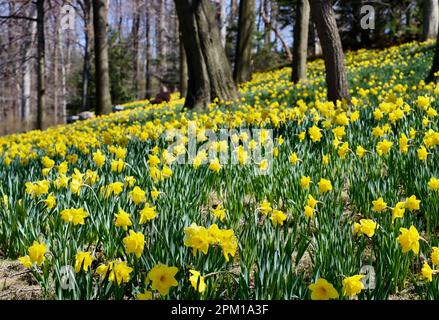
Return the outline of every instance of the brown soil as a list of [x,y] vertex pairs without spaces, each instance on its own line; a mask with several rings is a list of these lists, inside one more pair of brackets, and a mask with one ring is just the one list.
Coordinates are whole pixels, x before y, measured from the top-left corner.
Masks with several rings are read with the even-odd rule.
[[38,300],[43,299],[41,288],[33,279],[32,275],[20,263],[16,261],[4,260],[0,257],[0,300]]

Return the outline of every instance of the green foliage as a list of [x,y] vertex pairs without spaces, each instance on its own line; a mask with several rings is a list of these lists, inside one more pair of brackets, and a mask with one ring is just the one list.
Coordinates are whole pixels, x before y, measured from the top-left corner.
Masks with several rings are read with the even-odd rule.
[[135,97],[135,92],[133,92],[131,79],[133,64],[131,59],[131,55],[128,48],[129,44],[125,39],[114,31],[109,33],[109,68],[112,100],[114,104],[118,104],[125,103],[131,100]]
[[255,72],[270,70],[278,67],[285,63],[285,59],[284,55],[280,52],[274,51],[269,48],[264,48],[253,56],[253,67]]
[[[109,52],[109,71],[111,88],[110,89],[113,104],[122,104],[133,100],[136,95],[135,89],[133,87],[132,83],[133,65],[130,52],[129,41],[121,36],[115,31],[110,31],[108,36]],[[77,93],[69,106],[72,113],[76,113],[80,111],[82,106],[82,101],[81,96],[83,80],[82,75],[83,70],[80,68],[70,76],[69,82]],[[95,102],[95,74],[94,53],[92,53],[91,62],[91,69],[89,82],[88,99],[90,108],[94,110]]]

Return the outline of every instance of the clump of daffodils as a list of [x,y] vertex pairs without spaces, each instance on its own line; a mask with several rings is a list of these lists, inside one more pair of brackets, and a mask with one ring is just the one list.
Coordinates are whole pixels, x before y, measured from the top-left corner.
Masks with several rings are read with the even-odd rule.
[[229,256],[234,257],[237,250],[238,244],[237,239],[232,229],[221,229],[215,224],[213,224],[208,228],[196,225],[194,222],[190,227],[186,227],[184,230],[185,234],[185,238],[184,242],[185,246],[193,248],[193,254],[196,255],[198,250],[207,255],[210,245],[217,245],[221,247],[223,251],[223,255],[227,262],[229,261]]

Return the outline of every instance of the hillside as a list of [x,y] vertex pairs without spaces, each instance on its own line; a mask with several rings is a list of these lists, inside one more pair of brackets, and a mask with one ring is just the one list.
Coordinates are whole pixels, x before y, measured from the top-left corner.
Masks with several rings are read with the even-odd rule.
[[[346,54],[352,102],[343,106],[327,102],[323,60],[316,60],[308,65],[308,80],[294,86],[290,81],[291,68],[253,75],[252,81],[239,86],[240,101],[214,101],[206,113],[196,113],[183,109],[183,101],[175,93],[171,102],[154,106],[142,100],[124,105],[124,111],[72,124],[0,138],[0,255],[6,259],[19,260],[43,289],[43,297],[86,299],[134,299],[139,298],[202,299],[309,299],[315,279],[326,278],[341,299],[350,297],[343,289],[347,278],[374,269],[375,281],[373,290],[360,290],[358,299],[379,299],[398,298],[401,292],[417,299],[439,299],[439,281],[435,271],[439,266],[439,162],[438,85],[424,83],[434,52],[434,44],[414,42],[383,50],[362,50]],[[65,289],[61,280],[66,266],[73,268],[76,282],[72,290]]]

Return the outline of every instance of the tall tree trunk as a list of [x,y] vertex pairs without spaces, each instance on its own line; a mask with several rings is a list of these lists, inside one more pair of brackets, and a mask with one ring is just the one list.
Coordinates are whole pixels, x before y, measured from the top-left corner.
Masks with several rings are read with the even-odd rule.
[[[413,12],[414,11],[412,6],[410,5],[409,5],[406,10],[405,15],[405,19],[406,23],[403,29],[404,33],[405,31],[410,37],[410,34],[409,29],[413,22],[412,20]],[[439,9],[436,11],[437,13],[436,17],[437,16],[439,15]],[[436,28],[438,28],[439,26],[438,22],[437,24],[436,22]],[[436,34],[436,32],[433,37],[430,39],[434,39]],[[403,20],[402,18],[401,20]],[[437,3],[437,0],[436,1]]]
[[22,73],[22,83],[21,87],[22,91],[21,98],[21,118],[25,125],[25,127],[29,119],[30,111],[31,87],[31,65],[29,55],[30,50],[31,52],[31,45],[26,45],[26,48],[23,48],[24,52],[23,54]]
[[[271,34],[272,28],[266,23],[265,19],[263,19],[264,23],[264,46],[265,50],[270,51],[271,49]],[[264,15],[268,16],[269,15],[270,7],[270,0],[260,0],[262,1],[261,8],[261,17],[265,16]]]
[[219,32],[216,21],[214,7],[210,1],[196,0],[175,0],[176,9],[179,19],[179,23],[187,58],[188,70],[189,74],[188,81],[188,91],[185,103],[185,107],[192,109],[201,110],[206,108],[209,102],[216,98],[227,101],[234,100],[238,98],[236,87],[234,83],[231,70],[224,48],[221,43]]
[[[61,67],[61,80],[62,94],[61,111],[60,113],[61,123],[65,123],[67,118],[67,74],[66,67],[65,54],[63,49],[61,45],[60,51]],[[59,41],[61,42],[61,37]],[[59,35],[61,36],[61,32]]]
[[423,0],[423,33],[422,40],[425,41],[431,39],[436,39],[438,34],[439,20],[439,5],[438,0]]
[[350,97],[347,79],[347,76],[341,40],[337,25],[334,11],[332,5],[332,1],[322,0],[310,0],[312,17],[315,23],[322,47],[326,71],[326,81],[328,89],[328,100],[335,103],[338,101],[349,101]]
[[251,65],[253,41],[253,36],[255,25],[255,0],[241,0],[239,8],[238,37],[238,41],[236,49],[234,72],[233,76],[236,83],[242,83],[250,80],[251,74]]
[[[170,43],[174,43],[178,44],[178,50],[170,50],[172,67],[171,66],[171,70],[180,70],[182,56],[181,58],[181,51],[182,43],[179,28],[178,16],[175,12],[175,6],[173,2],[169,2],[170,10],[172,13],[169,18],[170,22],[169,21],[171,33]],[[172,74],[173,75],[171,79],[172,83],[172,92],[180,92],[180,77],[181,71],[176,75],[174,71]]]
[[45,113],[46,94],[45,63],[45,15],[44,0],[36,0],[37,16],[37,35],[38,39],[37,52],[37,94],[37,117],[36,128],[41,130],[44,129]]
[[[37,27],[35,22],[31,21],[29,22],[30,36],[29,40],[23,42],[21,46],[22,54],[22,65],[21,69],[22,73],[21,96],[21,119],[24,123],[25,127],[27,128],[29,124],[30,109],[31,103],[31,97],[32,69],[32,61],[31,59],[36,32]],[[33,12],[33,19],[35,13]]]
[[294,43],[293,54],[292,77],[292,82],[296,83],[306,78],[306,66],[307,60],[309,27],[310,15],[310,8],[308,0],[297,0],[296,15],[296,21],[294,31]]
[[54,19],[55,27],[54,25],[55,31],[54,29],[55,34],[53,50],[53,78],[54,82],[53,83],[53,123],[55,126],[58,122],[58,118],[59,96],[59,72],[60,58],[59,56],[62,49],[62,40],[59,20],[55,15]]
[[67,29],[66,32],[66,34],[64,36],[66,40],[65,43],[66,58],[66,62],[65,65],[67,74],[70,74],[71,69],[72,65],[72,50],[73,46],[72,45],[72,34],[71,30]]
[[317,57],[322,55],[322,50],[320,42],[314,22],[310,18],[309,31],[310,31],[309,36],[309,47],[311,54],[313,57]]
[[158,55],[157,60],[157,66],[158,72],[161,78],[163,79],[167,78],[165,74],[167,61],[166,60],[166,44],[165,37],[166,33],[165,26],[165,0],[158,0],[156,15],[157,41],[157,51]]
[[108,57],[107,21],[108,8],[107,7],[107,0],[93,0],[93,13],[95,49],[96,82],[96,114],[98,115],[111,113],[112,109],[110,89],[109,64]]
[[133,87],[136,94],[136,98],[140,100],[139,74],[140,76],[140,43],[139,39],[140,23],[140,15],[139,11],[140,7],[140,1],[136,0],[135,3],[133,22],[132,31],[132,40],[133,48],[132,46],[133,56],[133,64],[134,68],[133,77]]
[[237,31],[238,5],[238,0],[230,0],[229,5],[230,10],[227,21],[226,36],[226,42],[225,46],[226,54],[228,58],[230,63],[234,61],[236,50]]
[[150,38],[151,30],[151,15],[149,1],[150,0],[146,0],[145,5],[146,3],[145,36],[146,45],[145,52],[146,59],[145,64],[145,99],[150,99],[151,97],[151,58],[152,58]]
[[221,42],[225,48],[226,45],[227,30],[227,26],[226,19],[227,19],[226,14],[226,0],[219,0],[219,12],[220,28],[220,32]]
[[[123,7],[122,0],[116,0],[116,7],[117,27],[117,31],[118,41],[120,42],[122,38],[123,26]],[[110,1],[108,0],[107,1],[107,10],[109,10]]]
[[438,33],[437,39],[435,55],[434,57],[432,66],[429,74],[426,79],[426,82],[430,83],[431,82],[436,81],[438,80],[438,76],[435,75],[439,72],[439,35]]
[[184,46],[182,37],[180,32],[179,42],[180,44],[180,78],[179,80],[181,97],[185,97],[187,95],[188,75],[188,70],[186,52]]
[[88,96],[90,76],[91,64],[90,60],[91,58],[91,47],[90,43],[92,39],[93,35],[92,13],[91,10],[92,9],[91,0],[83,0],[84,6],[84,56],[83,60],[82,81],[82,111],[89,111],[89,101]]
[[[18,96],[20,91],[21,91],[20,87],[20,83],[16,76],[20,68],[19,59],[14,59],[15,61],[12,62],[11,65],[12,76],[10,77],[11,81],[11,96],[16,97]],[[16,27],[10,31],[12,31],[12,36],[8,39],[12,40],[12,45],[9,47],[11,48],[15,58],[15,54],[19,51],[19,45],[17,42],[18,38],[16,32]],[[19,119],[19,110],[20,106],[18,102],[18,99],[14,99],[11,106],[11,113],[13,119]],[[20,6],[17,4],[12,4],[11,6],[15,13],[15,7]]]

